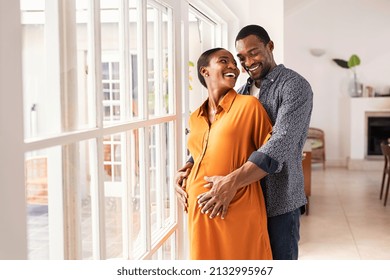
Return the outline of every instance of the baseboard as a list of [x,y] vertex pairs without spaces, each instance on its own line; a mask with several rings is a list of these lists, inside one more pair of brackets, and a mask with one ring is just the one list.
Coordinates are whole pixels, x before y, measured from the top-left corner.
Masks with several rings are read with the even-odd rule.
[[326,162],[325,166],[328,167],[347,167],[347,160],[345,159],[333,159],[329,160],[326,160]]
[[366,159],[368,160],[360,159],[348,159],[348,166],[347,166],[349,170],[383,170],[384,162],[383,158],[379,159]]

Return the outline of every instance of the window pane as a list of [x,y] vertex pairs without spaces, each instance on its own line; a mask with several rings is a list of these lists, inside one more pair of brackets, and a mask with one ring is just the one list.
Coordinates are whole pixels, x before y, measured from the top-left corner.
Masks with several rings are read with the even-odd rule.
[[[64,1],[59,7],[57,2],[41,0],[21,0],[23,31],[23,53],[25,138],[56,136],[64,132],[96,127],[96,112],[103,117],[103,126],[96,130],[86,131],[35,143],[40,147],[46,143],[55,147],[31,151],[25,154],[26,164],[26,191],[29,259],[95,259],[100,253],[93,251],[105,245],[106,258],[141,259],[149,249],[147,241],[151,238],[152,245],[165,240],[157,255],[160,260],[174,258],[175,234],[168,237],[167,233],[175,221],[175,200],[173,184],[175,157],[175,129],[174,122],[163,123],[158,117],[174,113],[173,69],[172,10],[164,6],[161,1],[148,1],[146,14],[147,44],[139,40],[141,22],[137,22],[141,13],[139,0],[100,0],[100,25],[94,26],[101,35],[101,42],[91,42],[91,24],[93,13],[89,10],[92,0]],[[94,50],[88,49],[101,43],[101,58],[96,67],[101,68],[101,91],[95,91]],[[135,122],[142,117],[142,125],[136,124],[139,129],[131,130],[125,129],[115,134],[109,134],[107,127],[131,121]],[[141,68],[137,64],[142,61],[141,50],[145,52],[148,63]],[[144,110],[148,109],[155,125],[151,126]],[[142,80],[146,73],[139,73],[139,68],[148,72],[147,81]],[[139,90],[138,85],[149,85],[145,92]],[[61,18],[60,29],[56,27]],[[128,6],[128,15],[123,8]],[[102,100],[97,106],[96,100]],[[106,234],[99,234],[102,229]]]
[[93,71],[88,72],[88,60],[94,59],[89,57],[91,52],[90,48],[91,44],[90,43],[91,37],[88,31],[88,26],[92,21],[89,10],[89,0],[75,0],[76,8],[76,29],[77,69],[77,92],[76,97],[68,100],[73,101],[71,107],[73,107],[76,101],[79,109],[75,112],[70,108],[68,110],[74,114],[71,118],[77,119],[78,124],[76,128],[87,128],[96,127],[96,117],[94,113],[92,116],[90,112],[95,112],[97,108],[93,105],[95,98],[95,93],[90,87],[90,83],[88,83],[88,79],[92,79],[92,75]]
[[144,191],[141,191],[141,170],[143,167],[140,162],[146,162],[143,159],[141,145],[143,146],[144,140],[144,136],[141,130],[133,130],[128,133],[130,163],[128,166],[130,191],[131,200],[129,212],[129,222],[131,227],[130,234],[130,245],[131,259],[136,259],[146,252],[146,222],[146,213],[145,209],[150,206],[144,203],[145,199],[145,195]]
[[148,34],[147,38],[148,50],[148,105],[149,115],[154,116],[160,116],[172,113],[173,108],[172,101],[173,103],[172,68],[172,37],[170,36],[172,23],[171,11],[165,7],[148,5],[147,8]]
[[[104,185],[105,191],[105,212],[106,222],[107,258],[122,258],[127,256],[131,259],[139,257],[145,253],[145,234],[140,234],[145,231],[145,223],[142,223],[142,219],[145,220],[146,215],[144,202],[144,198],[141,198],[140,183],[140,167],[139,165],[140,151],[139,130],[134,130],[129,132],[112,135],[107,135],[104,139],[104,161],[105,181]],[[129,247],[125,247],[127,243]]]
[[[93,255],[92,246],[91,200],[91,188],[96,187],[96,172],[92,171],[96,165],[96,143],[93,139],[63,146],[57,146],[52,148],[33,151],[25,154],[25,172],[28,231],[28,259],[56,259],[61,258],[64,244],[72,250],[81,243],[81,255],[69,256],[70,258],[91,259]],[[71,223],[63,218],[72,214]],[[61,236],[69,236],[70,242],[63,240]],[[54,252],[60,255],[49,255]],[[63,235],[65,230],[67,234]]]
[[[46,28],[52,26],[57,25],[56,16],[44,16],[48,7],[53,8],[51,2],[46,2],[42,0],[33,0],[29,1],[21,1],[21,9],[23,53],[23,90],[24,94],[25,138],[46,137],[70,131],[94,127],[96,126],[96,118],[90,115],[93,98],[88,89],[88,72],[87,57],[90,45],[87,26],[90,22],[87,4],[87,0],[76,1],[78,5],[72,6],[68,1],[65,7],[73,9],[68,11],[70,15],[74,14],[76,21],[71,21],[72,17],[67,18],[67,32],[54,28]],[[70,48],[61,48],[65,43]],[[67,36],[60,36],[59,32],[63,32]]]
[[202,86],[197,77],[196,63],[200,54],[207,50],[220,45],[216,44],[215,36],[216,32],[216,23],[212,22],[201,15],[197,11],[190,9],[189,16],[189,42],[188,46],[189,50],[189,85],[190,89],[189,100],[189,106],[190,112],[195,111],[202,103],[207,97],[207,90]]
[[105,177],[105,181],[111,182],[118,181],[122,181],[121,173],[122,175],[121,169],[123,164],[122,157],[122,152],[121,147],[125,144],[125,140],[124,135],[121,134],[119,139],[111,135],[104,137],[104,143],[103,141],[104,151],[104,163]]
[[175,160],[174,162],[175,154],[175,143],[174,139],[175,131],[173,122],[160,125],[163,127],[163,134],[166,135],[161,144],[162,149],[165,153],[163,163],[162,161],[161,167],[165,171],[161,182],[162,188],[163,209],[162,216],[163,226],[168,226],[175,222],[175,208],[176,198],[173,192],[174,180],[174,176],[175,172],[174,168]]
[[129,115],[130,119],[139,117],[138,107],[140,102],[138,90],[138,66],[137,55],[138,51],[137,50],[138,38],[137,34],[138,22],[137,24],[139,9],[137,5],[138,1],[136,0],[128,0],[129,10],[129,27],[128,25],[129,35],[128,39],[129,43],[130,73],[129,77],[130,87],[130,94],[131,106],[129,106],[130,110],[130,114]]
[[[109,63],[105,62],[103,62],[102,65],[102,79],[105,80],[109,80]],[[104,83],[102,84],[104,85]],[[106,87],[102,87],[104,88]]]
[[123,216],[123,195],[125,191],[126,182],[122,176],[122,168],[124,164],[122,160],[122,145],[125,145],[125,134],[124,133],[117,135],[108,135],[104,137],[103,147],[104,149],[104,161],[105,181],[104,185],[105,201],[106,235],[106,241],[107,258],[119,258],[123,257],[123,241],[124,235],[122,222]]
[[163,124],[152,126],[150,129],[149,144],[150,164],[149,168],[150,190],[152,238],[152,242],[155,242],[158,235],[174,222],[174,204],[175,200],[173,194],[173,169],[174,163],[172,159],[174,154],[173,131],[173,123],[163,123]]
[[168,240],[164,242],[161,248],[152,256],[152,260],[174,260],[175,258],[175,248],[176,236],[176,232],[174,232],[169,238]]
[[111,65],[111,69],[112,69],[111,71],[112,77],[110,77],[114,80],[118,80],[119,78],[119,62],[112,62]]
[[49,259],[49,220],[48,197],[48,175],[47,157],[43,151],[38,151],[26,154],[25,161],[25,173],[27,209],[27,221],[28,243],[28,259]]
[[[24,115],[24,132],[25,138],[30,138],[40,136],[47,133],[50,130],[55,130],[54,128],[48,129],[45,116],[48,112],[47,103],[45,103],[46,87],[46,74],[45,76],[46,66],[45,62],[47,55],[45,52],[45,0],[37,1],[20,1],[21,8],[22,34],[22,44],[23,50],[22,54],[23,72]],[[58,123],[53,125],[58,130]],[[52,95],[51,100],[56,99]]]
[[81,232],[82,240],[81,238],[82,250],[82,259],[92,259],[94,254],[93,249],[93,235],[96,231],[96,224],[92,225],[92,215],[98,216],[98,213],[92,213],[92,202],[97,204],[98,198],[96,197],[92,197],[92,193],[97,193],[97,155],[96,140],[89,140],[80,142],[78,151],[79,155],[78,161],[79,163],[80,192],[81,216],[80,218],[81,222]]
[[114,124],[122,119],[120,107],[125,105],[124,90],[122,78],[121,69],[123,63],[120,59],[120,53],[121,49],[120,42],[120,32],[119,28],[120,12],[120,0],[100,0],[101,14],[101,46],[102,52],[101,56],[102,60],[102,66],[103,100],[104,117],[103,122],[104,126]]

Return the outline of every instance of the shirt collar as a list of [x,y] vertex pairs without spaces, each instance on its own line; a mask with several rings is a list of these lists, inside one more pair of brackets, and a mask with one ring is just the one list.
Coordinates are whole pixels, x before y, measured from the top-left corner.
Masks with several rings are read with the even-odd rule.
[[[278,65],[268,73],[264,79],[265,82],[265,80],[272,83],[274,82],[281,72],[285,67],[283,64],[280,64]],[[247,80],[247,85],[250,86],[253,84],[253,79],[249,77]]]
[[[237,92],[233,89],[230,89],[225,95],[220,102],[218,106],[222,107],[223,111],[228,112],[229,112],[230,109],[233,103],[236,96],[237,96]],[[205,102],[201,105],[198,115],[199,116],[207,116],[207,111],[208,101],[208,97]]]

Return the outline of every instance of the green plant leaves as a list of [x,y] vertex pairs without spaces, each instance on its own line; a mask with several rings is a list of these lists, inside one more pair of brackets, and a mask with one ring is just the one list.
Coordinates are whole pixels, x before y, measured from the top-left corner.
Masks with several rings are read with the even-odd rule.
[[348,67],[350,68],[360,65],[360,61],[361,62],[359,57],[355,54],[351,55],[351,56],[348,61]]
[[346,60],[340,59],[333,59],[334,62],[341,67],[344,68],[348,69],[349,68],[348,63]]
[[334,62],[339,66],[343,68],[349,69],[357,66],[360,65],[361,62],[359,56],[355,54],[352,54],[348,61],[341,59],[333,59]]

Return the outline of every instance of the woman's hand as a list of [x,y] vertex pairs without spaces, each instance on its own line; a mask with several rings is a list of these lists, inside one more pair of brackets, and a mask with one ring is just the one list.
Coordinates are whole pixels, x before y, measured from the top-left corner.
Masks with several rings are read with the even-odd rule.
[[193,164],[189,162],[184,166],[178,170],[175,177],[175,189],[176,195],[185,212],[187,213],[188,211],[188,196],[185,190],[186,190],[186,184],[189,173],[190,174]]
[[258,181],[267,175],[267,173],[255,164],[249,161],[247,161],[244,165],[229,174],[225,176],[213,176],[204,178],[208,183],[203,186],[207,188],[211,188],[209,191],[198,196],[198,204],[201,209],[201,212],[206,214],[210,213],[209,217],[212,218],[220,214],[222,219],[226,217],[229,205],[239,189],[252,183]]

